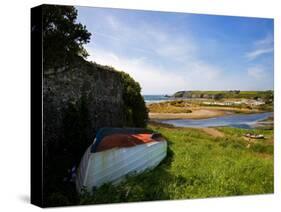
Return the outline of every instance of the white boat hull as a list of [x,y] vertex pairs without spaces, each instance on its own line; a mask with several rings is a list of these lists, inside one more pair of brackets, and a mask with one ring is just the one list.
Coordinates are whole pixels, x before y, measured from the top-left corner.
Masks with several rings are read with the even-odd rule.
[[100,152],[91,153],[91,147],[88,148],[82,159],[78,170],[76,182],[77,191],[82,192],[84,189],[91,193],[94,187],[99,187],[105,183],[111,182],[111,183],[115,184],[121,181],[124,177],[128,175],[142,172],[148,169],[151,169],[155,167],[166,157],[167,151],[167,142],[163,141],[159,142],[155,141],[156,142],[152,142],[134,146],[135,147],[121,148],[115,148]]

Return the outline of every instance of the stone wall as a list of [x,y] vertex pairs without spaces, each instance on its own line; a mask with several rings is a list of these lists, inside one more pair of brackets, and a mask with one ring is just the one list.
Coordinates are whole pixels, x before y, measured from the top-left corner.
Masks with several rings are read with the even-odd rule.
[[[75,62],[73,66],[68,68],[63,68],[56,70],[45,70],[43,80],[43,112],[44,134],[44,146],[46,147],[63,139],[64,122],[64,118],[69,111],[70,107],[79,107],[82,98],[85,99],[83,103],[87,110],[86,116],[90,123],[86,125],[87,142],[92,142],[95,136],[96,130],[101,127],[106,127],[110,126],[115,127],[122,127],[124,124],[124,117],[123,112],[124,104],[122,96],[123,94],[123,88],[121,74],[109,67],[87,62],[83,60],[79,60],[79,62]],[[47,147],[44,152],[48,151]],[[73,121],[76,122],[75,118]]]

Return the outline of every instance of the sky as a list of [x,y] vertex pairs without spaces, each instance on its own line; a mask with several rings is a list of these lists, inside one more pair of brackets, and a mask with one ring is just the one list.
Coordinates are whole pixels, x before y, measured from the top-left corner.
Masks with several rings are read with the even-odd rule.
[[78,11],[77,21],[83,24],[92,33],[91,40],[85,47],[90,55],[87,60],[96,62],[103,65],[108,65],[128,73],[142,86],[142,94],[172,94],[181,90],[266,90],[273,89],[274,57],[273,19],[256,18],[225,16],[149,11],[84,7],[76,7]]

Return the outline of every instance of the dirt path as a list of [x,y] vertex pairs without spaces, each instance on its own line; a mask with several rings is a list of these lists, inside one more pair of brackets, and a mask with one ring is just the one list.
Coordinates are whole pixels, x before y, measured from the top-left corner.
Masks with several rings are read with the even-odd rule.
[[208,134],[214,137],[224,137],[224,133],[223,133],[220,131],[214,128],[202,128],[203,131]]

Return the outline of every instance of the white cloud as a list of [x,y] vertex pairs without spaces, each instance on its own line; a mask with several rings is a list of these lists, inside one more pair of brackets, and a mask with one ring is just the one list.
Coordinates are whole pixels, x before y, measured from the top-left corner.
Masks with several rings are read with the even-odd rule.
[[263,79],[266,75],[266,74],[265,70],[261,67],[252,67],[248,69],[247,72],[249,76],[257,80],[259,80]]
[[122,56],[118,56],[114,53],[99,49],[93,49],[88,48],[89,53],[91,55],[88,60],[97,62],[99,64],[112,66],[118,70],[127,72],[137,81],[139,82],[142,88],[142,93],[147,94],[172,94],[177,91],[182,90],[194,90],[199,89],[208,90],[213,89],[218,90],[223,89],[224,83],[219,83],[224,81],[222,77],[222,71],[220,68],[195,59],[187,61],[180,71],[180,69],[172,70],[167,67],[160,67],[150,63],[146,58],[129,58]]
[[109,15],[105,17],[106,20],[105,21],[107,22],[108,26],[109,26],[113,29],[115,30],[119,30],[121,26],[120,25],[116,18],[115,18],[112,16]]
[[[251,86],[256,87],[251,78],[259,79],[265,76],[263,69],[255,67],[248,70],[248,74],[252,78],[238,76],[236,75],[229,75],[225,67],[220,67],[210,61],[202,60],[199,53],[209,48],[199,43],[191,36],[174,33],[177,28],[169,27],[164,29],[157,25],[141,23],[136,28],[133,26],[125,25],[115,17],[111,17],[106,19],[108,23],[108,27],[112,28],[113,33],[107,36],[107,48],[101,44],[97,46],[86,47],[92,57],[88,59],[104,65],[110,65],[118,70],[122,70],[130,74],[141,85],[143,94],[171,94],[179,90],[208,90],[247,89]],[[252,52],[248,53],[248,59],[254,59],[267,52],[265,51],[274,51],[267,46],[271,43],[270,38],[266,38],[253,44],[255,48]]]
[[[167,93],[174,92],[181,89],[196,89],[203,85],[208,89],[209,84],[217,85],[214,81],[220,76],[222,72],[220,68],[199,59],[197,55],[200,49],[200,45],[189,35],[185,33],[185,35],[177,34],[177,26],[171,26],[164,29],[157,25],[149,24],[142,22],[136,27],[123,24],[117,17],[110,16],[105,18],[108,26],[115,30],[117,25],[119,32],[114,34],[114,39],[109,39],[113,46],[117,42],[121,48],[126,48],[131,52],[141,51],[141,55],[145,55],[148,59],[138,57],[131,55],[121,55],[116,52],[113,54],[114,49],[106,50],[101,46],[90,51],[91,59],[99,63],[112,66],[130,73],[142,85],[144,93]],[[166,67],[164,64],[156,65],[158,61],[169,61],[169,64],[174,64],[174,66]]]
[[201,82],[205,80],[211,82],[214,80],[216,80],[221,76],[222,72],[222,71],[220,68],[213,65],[207,64],[201,61],[194,61],[191,63],[190,70],[190,74],[189,74],[191,78],[196,78],[202,79],[198,81]]
[[162,57],[166,57],[170,59],[177,60],[184,60],[188,55],[193,55],[197,52],[198,46],[196,46],[194,40],[189,36],[185,32],[185,35],[177,34],[177,26],[171,26],[164,29],[160,26],[156,24],[150,23],[141,22],[136,26],[126,25],[116,17],[111,15],[107,15],[103,20],[107,22],[103,25],[107,25],[113,33],[111,35],[107,35],[103,33],[97,33],[95,34],[109,38],[108,42],[110,42],[114,45],[118,44],[121,48],[123,47],[130,48],[130,50],[134,50],[144,52],[151,54],[155,54]]
[[254,43],[254,49],[251,51],[247,53],[246,53],[245,57],[250,60],[254,60],[259,57],[265,54],[266,54],[270,53],[274,51],[273,42],[273,37],[270,33],[263,38],[264,39],[258,40]]
[[274,40],[273,39],[273,35],[271,34],[267,34],[264,38],[255,42],[256,47],[257,46],[272,45],[273,45]]
[[[142,93],[147,94],[171,94],[179,90],[204,89],[222,89],[221,84],[217,83],[222,76],[222,70],[216,66],[200,59],[197,55],[200,49],[200,45],[190,36],[185,34],[185,36],[175,33],[176,27],[169,27],[164,30],[158,26],[144,23],[137,26],[137,29],[131,26],[125,25],[115,17],[109,16],[106,20],[110,28],[119,32],[113,34],[108,42],[112,42],[113,47],[117,42],[120,48],[127,48],[129,52],[137,54],[123,54],[113,49],[106,49],[102,46],[86,47],[90,54],[89,60],[105,65],[110,65],[118,70],[122,70],[130,74],[135,80],[139,82],[142,88]],[[158,64],[157,61],[168,61],[169,67],[162,63]],[[135,55],[145,55],[143,56],[137,56]]]
[[186,85],[184,80],[181,76],[176,73],[172,72],[168,72],[152,65],[147,63],[145,59],[143,58],[130,59],[128,58],[117,56],[116,54],[107,52],[100,50],[95,49],[95,54],[91,54],[91,50],[88,49],[91,55],[88,59],[103,65],[108,65],[113,67],[118,70],[123,71],[130,74],[135,80],[139,82],[142,88],[142,93],[149,94],[169,94],[175,91],[184,89]]
[[166,59],[180,61],[186,61],[187,59],[191,59],[196,56],[195,55],[197,51],[197,48],[194,43],[191,42],[187,40],[186,41],[174,40],[176,41],[172,41],[164,43],[157,45],[157,48],[154,49],[154,51],[158,56],[168,58]]
[[264,48],[262,49],[257,49],[253,51],[246,54],[246,56],[249,60],[253,60],[262,55],[265,54],[273,52],[273,48]]

